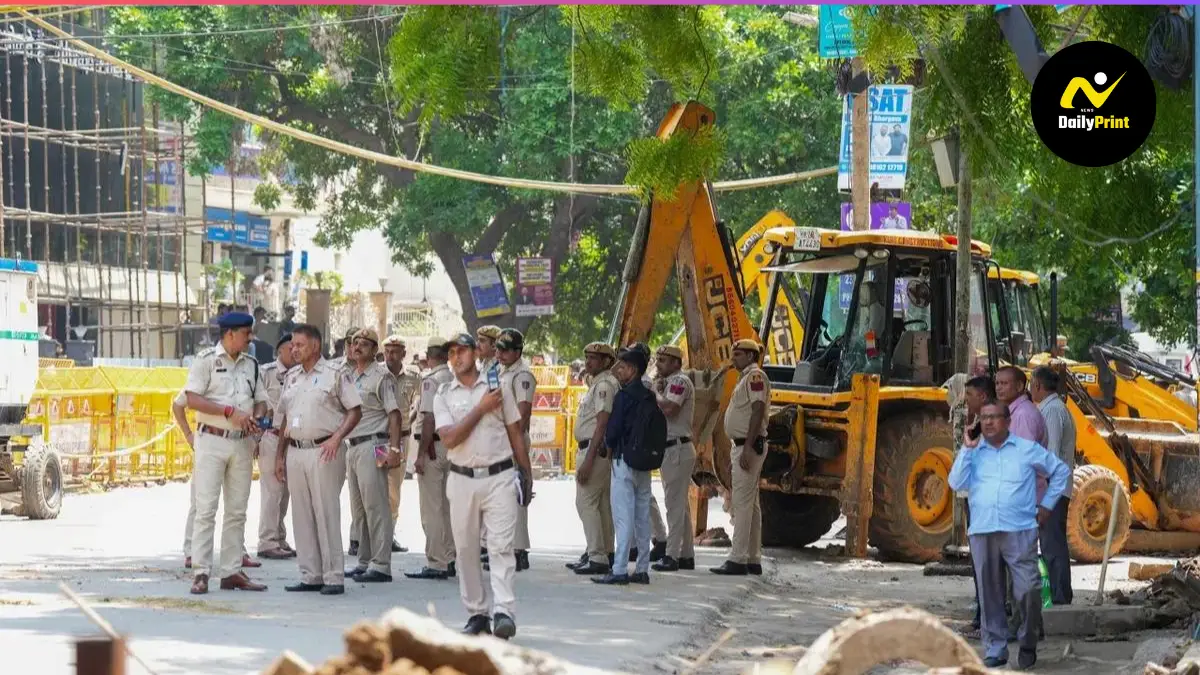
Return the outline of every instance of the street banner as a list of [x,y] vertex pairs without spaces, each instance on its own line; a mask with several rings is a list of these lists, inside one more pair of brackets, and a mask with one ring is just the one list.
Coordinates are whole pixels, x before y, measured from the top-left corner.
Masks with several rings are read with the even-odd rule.
[[517,258],[516,316],[542,316],[554,314],[553,266],[552,258]]
[[856,57],[857,53],[853,38],[853,32],[849,14],[849,5],[818,5],[819,33],[819,57],[824,58],[833,58],[844,59]]
[[[910,131],[914,88],[910,85],[871,85],[868,90],[869,109],[868,118],[870,157],[869,182],[883,190],[904,190],[910,145]],[[843,98],[841,141],[839,156],[838,190],[850,191],[851,162],[851,135],[852,125],[850,96]]]
[[511,310],[505,288],[498,269],[491,254],[484,255],[472,254],[463,257],[463,263],[477,317],[483,318],[508,314]]

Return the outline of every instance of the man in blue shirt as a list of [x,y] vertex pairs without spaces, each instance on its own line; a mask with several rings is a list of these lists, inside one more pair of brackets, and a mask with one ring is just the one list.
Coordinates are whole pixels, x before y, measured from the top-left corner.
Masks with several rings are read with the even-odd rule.
[[[1059,458],[1037,443],[1011,434],[1009,428],[1011,420],[1008,405],[993,400],[984,405],[979,416],[982,427],[982,439],[965,438],[947,479],[952,490],[967,490],[970,511],[969,536],[982,614],[982,637],[985,650],[985,665],[992,669],[1008,664],[1007,627],[1004,608],[1006,593],[1003,565],[1007,566],[1012,579],[1014,596],[1021,605],[1023,620],[1018,635],[1020,646],[1018,665],[1025,670],[1036,664],[1036,649],[1041,619],[1040,578],[1037,562],[1038,526],[1048,518],[1071,478],[1071,471]],[[1036,499],[1038,475],[1049,477],[1049,486],[1041,502]]]
[[[614,397],[612,413],[605,430],[605,444],[612,452],[612,471],[610,495],[612,516],[615,533],[615,553],[611,574],[591,579],[596,583],[610,585],[624,585],[630,583],[648,584],[651,547],[650,501],[651,493],[651,472],[633,469],[625,462],[623,455],[630,450],[635,438],[636,413],[638,404],[645,399],[655,400],[655,394],[647,388],[641,379],[649,366],[646,354],[636,349],[626,349],[619,354],[614,373],[623,386]],[[638,551],[633,575],[627,574],[631,547]]]

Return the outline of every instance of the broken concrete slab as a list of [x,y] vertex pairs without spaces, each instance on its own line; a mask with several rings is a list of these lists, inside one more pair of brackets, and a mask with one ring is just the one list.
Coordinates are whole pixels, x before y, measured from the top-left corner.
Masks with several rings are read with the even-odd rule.
[[1200,667],[1200,642],[1193,642],[1184,652],[1179,661],[1178,666],[1181,670],[1190,664],[1194,664]]
[[1163,574],[1168,573],[1177,566],[1173,563],[1146,563],[1130,562],[1128,569],[1128,578],[1132,580],[1145,581],[1153,580]]
[[1139,630],[1147,626],[1148,621],[1144,609],[1138,605],[1060,605],[1042,609],[1044,631],[1048,635],[1088,636],[1098,634],[1114,634]]
[[1183,646],[1178,638],[1155,637],[1142,641],[1137,648],[1129,664],[1121,670],[1122,675],[1142,675],[1146,670],[1147,664],[1154,664],[1169,669],[1174,668],[1178,662]]

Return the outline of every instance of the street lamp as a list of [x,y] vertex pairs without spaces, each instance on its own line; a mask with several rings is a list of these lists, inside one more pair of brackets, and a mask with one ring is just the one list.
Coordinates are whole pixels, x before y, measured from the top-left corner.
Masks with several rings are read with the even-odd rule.
[[955,187],[958,183],[959,175],[959,140],[956,132],[930,141],[930,145],[933,153],[940,184],[944,188]]
[[782,16],[783,20],[796,25],[804,27],[816,27],[819,23],[818,18],[810,14],[805,14],[789,11]]

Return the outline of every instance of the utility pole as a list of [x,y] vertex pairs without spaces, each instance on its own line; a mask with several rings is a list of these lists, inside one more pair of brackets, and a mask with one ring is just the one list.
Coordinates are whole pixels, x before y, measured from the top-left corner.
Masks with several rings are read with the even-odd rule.
[[970,242],[972,237],[971,208],[972,198],[967,146],[960,136],[958,143],[959,159],[957,193],[957,249],[956,264],[954,369],[956,373],[968,373],[972,351],[970,331],[970,286],[972,271]]
[[869,104],[869,78],[864,77],[862,60],[856,57],[853,61],[853,71],[852,82],[863,82],[861,91],[851,93],[851,192],[853,219],[851,226],[854,231],[870,230],[871,211],[870,204],[870,147]]

